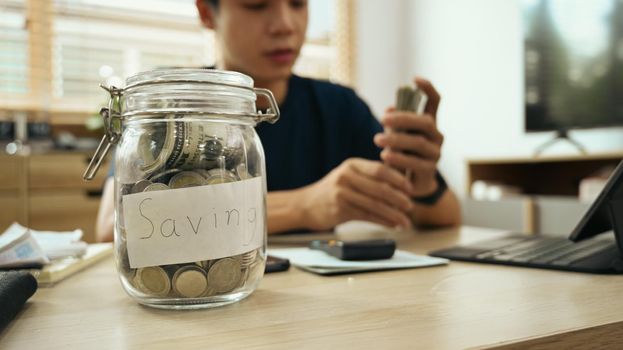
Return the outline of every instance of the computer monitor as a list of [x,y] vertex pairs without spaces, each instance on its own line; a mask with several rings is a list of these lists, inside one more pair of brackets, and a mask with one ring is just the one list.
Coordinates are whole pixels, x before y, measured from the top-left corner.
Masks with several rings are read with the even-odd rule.
[[524,49],[525,103],[525,128],[527,132],[550,131],[560,131],[572,129],[623,126],[623,62],[621,45],[623,41],[623,0],[522,0]]
[[580,241],[611,230],[614,230],[619,250],[623,256],[623,161],[621,161],[610,176],[604,188],[576,226],[568,239],[574,241]]

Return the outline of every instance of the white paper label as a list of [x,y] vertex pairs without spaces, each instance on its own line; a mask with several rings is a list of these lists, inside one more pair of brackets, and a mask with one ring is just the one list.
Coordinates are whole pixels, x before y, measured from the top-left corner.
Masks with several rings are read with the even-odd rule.
[[261,247],[264,243],[265,231],[265,206],[263,194],[263,177],[257,177],[236,182],[169,190],[138,193],[123,196],[123,212],[127,237],[127,248],[131,268],[201,261],[237,255]]

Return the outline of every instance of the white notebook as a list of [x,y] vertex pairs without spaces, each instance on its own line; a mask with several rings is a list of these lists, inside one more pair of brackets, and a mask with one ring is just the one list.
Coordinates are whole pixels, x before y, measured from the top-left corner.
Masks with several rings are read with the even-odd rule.
[[267,254],[281,258],[289,259],[292,265],[307,271],[324,275],[329,275],[371,271],[414,268],[432,266],[443,265],[448,263],[447,259],[418,255],[406,251],[396,250],[391,259],[364,261],[351,261],[341,260],[330,255],[322,251],[305,248],[283,248],[279,249],[269,249]]

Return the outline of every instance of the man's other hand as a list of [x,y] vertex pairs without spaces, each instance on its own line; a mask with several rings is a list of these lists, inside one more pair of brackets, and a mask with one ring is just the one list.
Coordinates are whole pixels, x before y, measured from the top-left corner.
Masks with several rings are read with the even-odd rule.
[[407,194],[413,191],[412,186],[403,174],[395,169],[377,161],[356,158],[352,158],[345,161],[319,181],[313,184],[303,188],[304,210],[304,219],[306,227],[313,230],[325,230],[330,229],[341,223],[351,220],[365,220],[391,227],[411,228],[411,221],[407,214],[414,206]]
[[376,145],[382,148],[381,157],[386,164],[402,171],[410,170],[412,174],[412,190],[409,194],[413,196],[425,196],[434,192],[438,186],[435,176],[444,138],[436,126],[436,115],[440,100],[440,96],[431,83],[425,79],[416,78],[416,84],[429,96],[423,114],[417,114],[413,112],[398,111],[393,108],[387,109],[382,121],[387,130],[400,130],[400,132],[388,131],[375,135],[374,141]]

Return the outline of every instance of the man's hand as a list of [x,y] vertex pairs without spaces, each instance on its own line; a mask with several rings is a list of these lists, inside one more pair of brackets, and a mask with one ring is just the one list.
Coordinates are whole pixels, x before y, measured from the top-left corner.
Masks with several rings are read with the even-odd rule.
[[411,227],[411,221],[407,214],[413,207],[412,200],[405,194],[413,192],[410,183],[400,172],[380,162],[353,158],[345,161],[319,181],[302,189],[303,193],[303,202],[304,222],[306,227],[313,230],[325,230],[330,229],[341,223],[351,220],[364,220],[374,222],[391,227],[399,226],[406,228]]
[[415,82],[429,97],[423,114],[419,115],[411,112],[396,111],[392,108],[388,109],[382,120],[384,127],[402,131],[400,132],[385,132],[375,135],[374,141],[377,146],[384,148],[380,156],[386,164],[403,171],[409,169],[413,175],[412,191],[408,192],[411,196],[425,196],[434,192],[438,186],[435,176],[437,168],[437,163],[440,159],[443,136],[436,127],[436,115],[440,100],[440,96],[431,83],[425,79],[416,78]]

